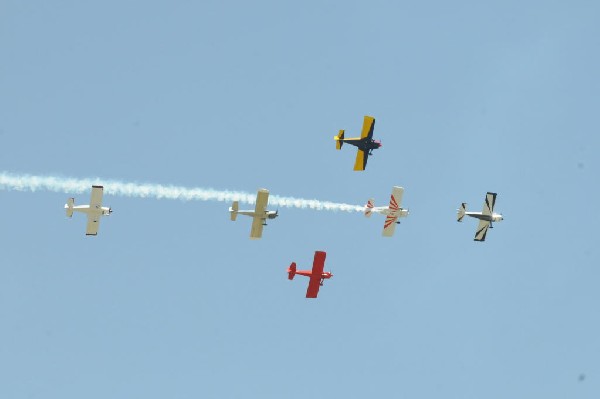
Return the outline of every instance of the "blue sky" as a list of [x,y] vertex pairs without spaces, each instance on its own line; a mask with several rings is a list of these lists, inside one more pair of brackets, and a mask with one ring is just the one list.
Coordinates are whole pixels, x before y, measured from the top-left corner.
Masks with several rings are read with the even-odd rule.
[[[2,191],[0,226],[2,265],[0,269],[0,398],[374,397],[455,398],[595,398],[600,390],[600,330],[597,245],[598,105],[600,54],[599,6],[594,2],[504,2],[492,5],[475,2],[209,2],[21,2],[6,0],[0,4],[0,170],[16,173],[86,177],[248,191],[266,187],[274,194],[360,204],[372,197],[383,206],[394,184],[405,187],[404,205],[412,211],[391,240],[381,238],[382,217],[283,208],[258,242],[248,240],[250,220],[229,221],[226,203],[104,197],[116,212],[103,220],[98,237],[85,237],[83,217],[66,220],[62,207],[69,193]],[[364,173],[353,172],[354,150],[335,151],[333,137],[339,129],[358,133],[365,114],[376,117],[375,137],[383,142]],[[506,216],[481,244],[472,242],[476,221],[455,222],[455,210],[462,201],[479,211],[486,191],[498,191],[497,210]],[[307,269],[315,250],[327,250],[327,268],[335,273],[314,301],[305,300],[306,280],[287,281],[285,270],[292,260]],[[77,195],[76,202],[87,203],[87,195]]]

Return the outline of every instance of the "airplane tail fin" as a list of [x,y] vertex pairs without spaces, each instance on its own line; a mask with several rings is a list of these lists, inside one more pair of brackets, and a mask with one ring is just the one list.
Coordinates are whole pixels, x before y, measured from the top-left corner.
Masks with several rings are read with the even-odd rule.
[[236,220],[239,208],[239,203],[238,201],[234,201],[232,205],[229,209],[231,221],[235,221]]
[[72,217],[73,213],[74,202],[74,198],[68,198],[66,205],[65,203],[66,216],[68,217]]
[[288,274],[288,279],[292,281],[296,273],[296,263],[294,262],[292,262],[290,266],[287,270]]
[[338,134],[339,135],[334,136],[334,138],[336,142],[336,149],[339,150],[342,148],[343,144],[345,130],[340,130]]
[[365,217],[371,217],[372,213],[372,209],[374,208],[374,199],[372,198],[370,198],[365,206],[365,210],[364,213]]
[[460,222],[461,222],[466,212],[466,203],[462,203],[460,207],[457,211],[457,221]]

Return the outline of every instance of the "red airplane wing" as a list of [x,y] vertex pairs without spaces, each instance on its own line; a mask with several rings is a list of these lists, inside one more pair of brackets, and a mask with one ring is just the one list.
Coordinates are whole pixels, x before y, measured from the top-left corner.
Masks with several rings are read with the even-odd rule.
[[306,298],[316,298],[318,294],[320,286],[326,255],[326,253],[322,251],[316,251],[314,257],[313,266],[309,283],[306,295]]

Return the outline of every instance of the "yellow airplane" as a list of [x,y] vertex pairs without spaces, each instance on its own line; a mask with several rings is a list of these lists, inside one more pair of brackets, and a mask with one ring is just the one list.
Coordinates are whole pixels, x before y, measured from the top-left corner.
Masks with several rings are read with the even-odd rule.
[[344,142],[355,146],[358,148],[354,169],[356,171],[362,171],[366,168],[368,156],[372,154],[372,150],[380,148],[382,145],[381,141],[372,139],[375,122],[375,118],[371,116],[365,116],[364,119],[361,135],[359,138],[344,138],[345,130],[340,130],[338,135],[334,136],[334,140],[336,141],[336,149],[340,150]]

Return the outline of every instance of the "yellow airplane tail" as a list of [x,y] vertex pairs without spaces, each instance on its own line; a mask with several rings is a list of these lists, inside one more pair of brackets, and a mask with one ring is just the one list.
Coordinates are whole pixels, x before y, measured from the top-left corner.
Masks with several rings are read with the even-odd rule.
[[344,138],[344,134],[345,130],[340,130],[338,134],[339,135],[334,136],[334,138],[336,142],[336,149],[339,150],[342,148]]

